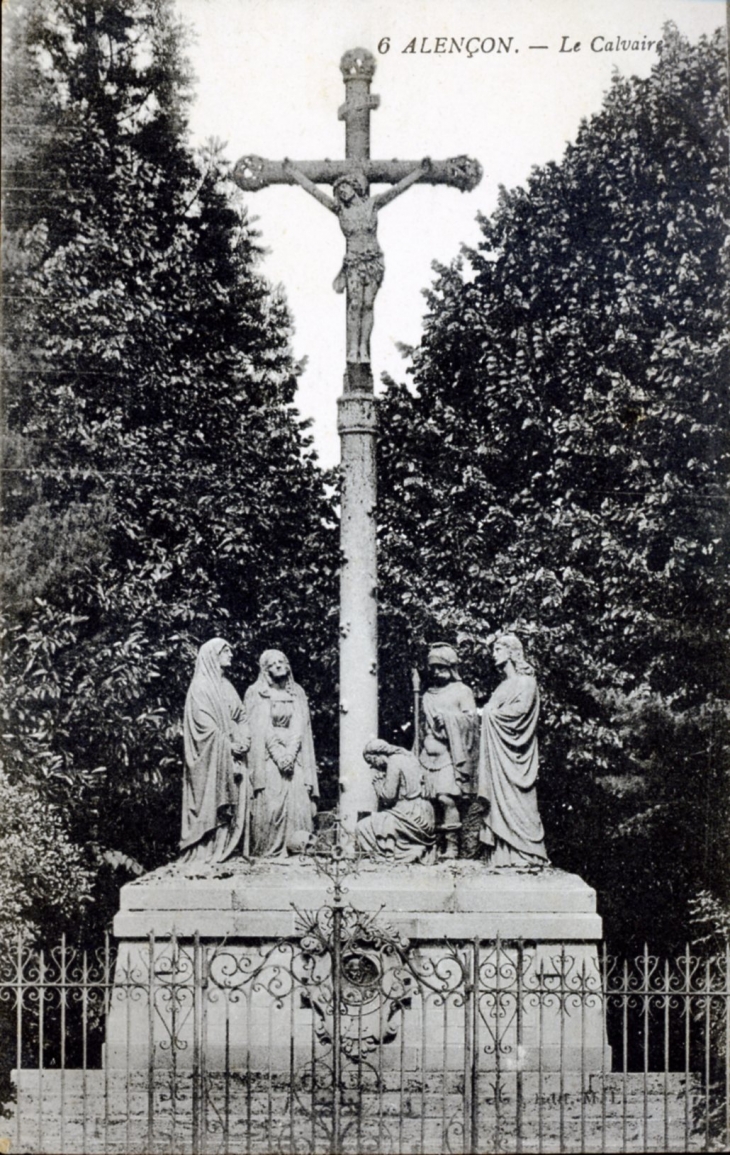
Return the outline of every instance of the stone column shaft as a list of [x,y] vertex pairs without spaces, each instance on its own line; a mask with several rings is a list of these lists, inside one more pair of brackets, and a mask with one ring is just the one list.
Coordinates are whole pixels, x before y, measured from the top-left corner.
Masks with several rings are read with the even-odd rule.
[[342,555],[340,589],[340,813],[345,831],[352,832],[359,814],[377,809],[376,799],[371,783],[372,773],[362,757],[363,746],[378,733],[377,612],[376,521],[375,402],[372,392],[353,391],[346,377],[344,395],[338,401],[342,475],[340,546]]

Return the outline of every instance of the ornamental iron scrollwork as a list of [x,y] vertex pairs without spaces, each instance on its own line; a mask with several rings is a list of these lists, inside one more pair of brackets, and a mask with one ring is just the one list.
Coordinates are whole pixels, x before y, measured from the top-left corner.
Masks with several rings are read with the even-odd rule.
[[[356,1063],[380,1046],[393,1041],[397,1035],[399,1016],[413,993],[414,978],[407,965],[408,940],[388,926],[379,924],[376,916],[347,907],[341,910],[325,908],[315,912],[297,912],[297,931],[299,935],[303,962],[301,978],[304,998],[317,1017],[315,1030],[322,1044],[332,1044],[335,1037],[334,1020],[336,1014],[340,1020],[339,1040],[344,1055]],[[339,969],[335,966],[339,954]]]
[[[0,1013],[6,1026],[18,1024],[18,1039],[9,1047],[20,1109],[9,1126],[17,1150],[232,1150],[304,1152],[426,1151],[582,1149],[581,1138],[604,1135],[606,1149],[618,1149],[626,1139],[647,1149],[723,1149],[727,1144],[730,953],[703,954],[689,949],[674,958],[660,958],[648,950],[624,961],[578,947],[500,940],[414,943],[377,913],[359,911],[345,899],[347,874],[359,866],[321,843],[316,855],[333,888],[332,901],[317,910],[297,910],[291,938],[250,944],[172,936],[122,946],[116,961],[110,941],[97,953],[66,944],[41,952],[22,942],[0,954]],[[106,1011],[126,1021],[109,1066],[103,1067],[102,1026]],[[568,1045],[579,1048],[590,1016],[597,1025],[592,1056],[584,1049],[572,1067],[565,1060]],[[553,1039],[558,1065],[525,1061],[528,1048]],[[84,1108],[57,1118],[63,1084]],[[221,1053],[221,1023],[230,1035]]]

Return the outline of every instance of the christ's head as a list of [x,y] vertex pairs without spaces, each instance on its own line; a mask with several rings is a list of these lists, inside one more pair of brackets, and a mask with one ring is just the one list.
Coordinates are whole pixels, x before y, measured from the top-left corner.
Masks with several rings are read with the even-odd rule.
[[346,207],[353,203],[353,201],[366,198],[368,193],[367,184],[359,174],[355,173],[351,175],[344,175],[336,180],[333,185],[333,191],[336,201]]

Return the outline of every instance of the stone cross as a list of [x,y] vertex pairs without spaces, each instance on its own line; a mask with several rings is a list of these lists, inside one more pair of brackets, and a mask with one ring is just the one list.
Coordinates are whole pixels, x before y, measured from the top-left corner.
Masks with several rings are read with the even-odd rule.
[[[379,161],[370,159],[370,112],[379,106],[379,97],[369,94],[376,59],[364,48],[346,51],[340,64],[347,96],[337,115],[346,123],[346,160],[272,161],[245,155],[236,163],[233,178],[244,191],[255,191],[274,184],[298,184],[336,216],[346,240],[346,255],[333,288],[346,293],[347,357],[343,394],[338,400],[341,453],[340,704],[340,811],[344,830],[351,832],[359,815],[377,809],[370,771],[361,754],[365,745],[378,731],[376,500],[375,442],[376,419],[370,351],[374,301],[384,274],[383,256],[377,241],[377,212],[413,184],[446,184],[466,192],[477,186],[483,172],[478,162],[462,156],[443,161]],[[370,197],[371,183],[392,186],[377,196]],[[332,185],[334,199],[323,192],[319,185]]]

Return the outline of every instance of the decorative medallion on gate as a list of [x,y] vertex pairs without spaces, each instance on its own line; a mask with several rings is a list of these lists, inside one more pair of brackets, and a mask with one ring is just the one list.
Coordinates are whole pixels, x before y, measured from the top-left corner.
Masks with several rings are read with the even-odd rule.
[[407,968],[408,940],[388,926],[378,924],[377,916],[346,907],[339,910],[327,907],[315,912],[297,912],[296,934],[301,935],[302,1001],[311,1007],[317,1018],[315,1029],[318,1039],[325,1044],[334,1044],[338,1035],[341,1051],[356,1063],[380,1046],[393,1041],[397,1037],[400,1015],[411,994],[414,979]]

